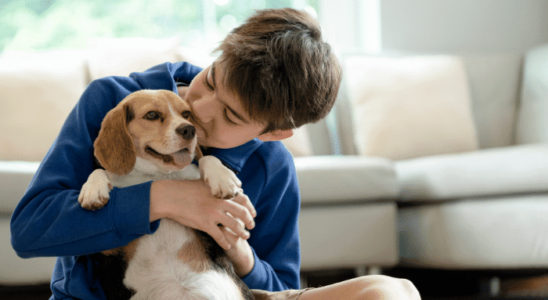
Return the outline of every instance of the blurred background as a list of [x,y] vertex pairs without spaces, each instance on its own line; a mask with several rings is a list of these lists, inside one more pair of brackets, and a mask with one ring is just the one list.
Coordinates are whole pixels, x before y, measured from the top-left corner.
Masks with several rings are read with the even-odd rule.
[[82,49],[92,37],[135,37],[164,38],[179,37],[183,46],[212,49],[231,29],[240,24],[256,9],[290,7],[306,10],[320,20],[328,40],[340,51],[356,51],[379,52],[383,50],[440,51],[488,51],[525,50],[546,41],[548,2],[541,0],[460,0],[420,0],[414,1],[396,0],[184,0],[132,1],[128,0],[110,1],[106,0],[86,1],[62,0],[1,0],[0,5],[0,51],[57,49],[61,48]]
[[46,299],[50,293],[48,283],[55,258],[19,259],[11,248],[9,222],[12,213],[66,117],[90,81],[107,75],[126,75],[166,61],[186,60],[203,67],[213,58],[208,55],[228,33],[258,9],[290,7],[306,11],[319,20],[325,37],[340,57],[345,76],[338,102],[326,121],[304,126],[286,145],[294,156],[301,189],[302,208],[300,222],[303,285],[319,286],[366,274],[384,274],[412,279],[426,299],[548,299],[548,151],[548,0],[93,0],[0,0],[0,141],[0,299]]
[[239,25],[255,10],[269,8],[294,7],[305,10],[313,15],[317,15],[319,0],[313,0],[169,0],[147,1],[124,0],[118,1],[105,0],[91,1],[56,0],[19,0],[5,1],[0,6],[0,51],[59,49],[80,49],[85,48],[90,38],[99,37],[109,37],[113,38],[128,37],[167,38],[179,37],[183,46],[212,49],[231,29]]

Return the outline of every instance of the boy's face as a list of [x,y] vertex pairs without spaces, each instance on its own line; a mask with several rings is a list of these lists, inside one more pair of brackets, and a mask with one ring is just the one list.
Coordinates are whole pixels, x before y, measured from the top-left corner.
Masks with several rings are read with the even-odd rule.
[[257,137],[264,141],[270,141],[283,139],[292,135],[292,131],[279,131],[263,134],[262,133],[266,125],[253,120],[248,115],[243,109],[239,96],[229,92],[223,85],[224,68],[221,63],[214,62],[211,66],[206,68],[195,77],[188,88],[179,88],[179,95],[190,105],[192,113],[191,122],[196,126],[199,144],[209,147],[222,148],[231,148],[239,146]]

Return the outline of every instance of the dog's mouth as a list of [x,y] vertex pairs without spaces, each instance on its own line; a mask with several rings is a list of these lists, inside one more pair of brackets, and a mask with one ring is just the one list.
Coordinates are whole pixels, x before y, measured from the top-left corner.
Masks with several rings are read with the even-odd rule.
[[155,150],[149,146],[145,146],[145,152],[155,158],[161,160],[166,164],[174,164],[178,166],[182,166],[187,165],[191,162],[191,151],[187,148],[182,148],[182,149],[170,154],[162,154]]

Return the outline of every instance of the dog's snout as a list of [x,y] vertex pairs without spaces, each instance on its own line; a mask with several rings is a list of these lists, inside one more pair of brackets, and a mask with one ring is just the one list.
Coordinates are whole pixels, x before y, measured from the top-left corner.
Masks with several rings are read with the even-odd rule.
[[196,130],[194,126],[192,125],[186,124],[182,124],[184,125],[181,125],[176,128],[176,132],[180,135],[186,140],[190,140],[193,139],[196,134]]

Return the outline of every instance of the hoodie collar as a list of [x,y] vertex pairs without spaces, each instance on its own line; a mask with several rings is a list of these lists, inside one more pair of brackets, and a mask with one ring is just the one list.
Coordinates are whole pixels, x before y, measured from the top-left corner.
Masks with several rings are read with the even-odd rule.
[[210,148],[207,149],[207,154],[215,156],[221,160],[225,165],[237,173],[241,172],[241,171],[251,154],[255,152],[264,142],[256,138],[240,146],[228,149]]

